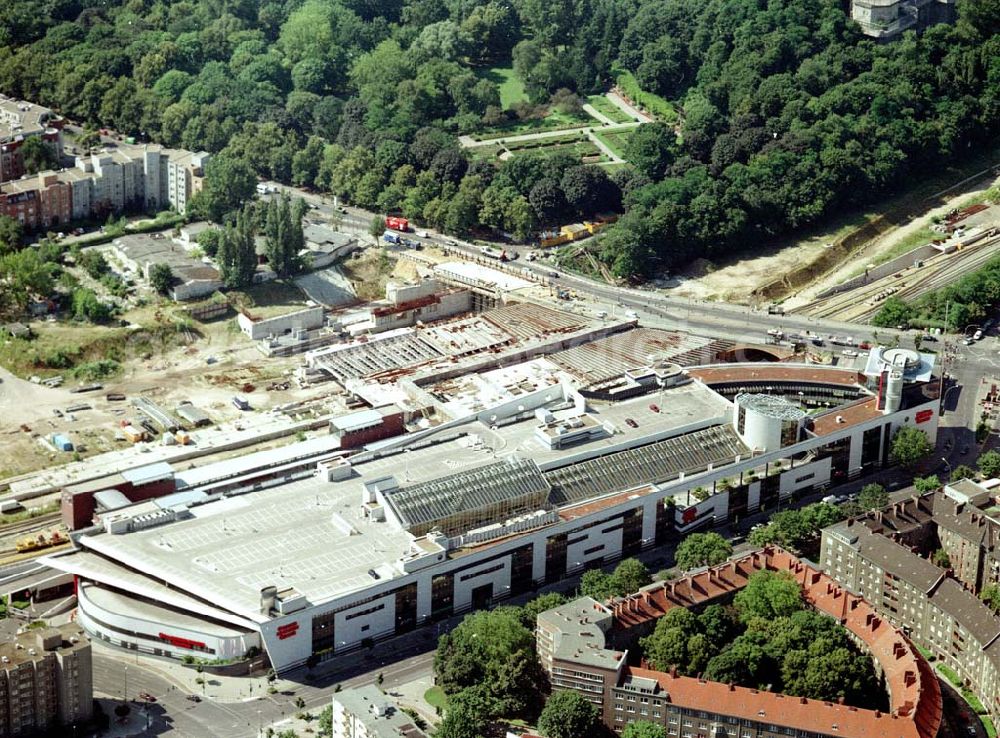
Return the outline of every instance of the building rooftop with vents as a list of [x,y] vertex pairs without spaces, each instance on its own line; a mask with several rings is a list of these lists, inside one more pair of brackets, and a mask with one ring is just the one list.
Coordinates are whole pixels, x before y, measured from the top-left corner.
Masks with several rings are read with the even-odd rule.
[[415,725],[414,719],[404,712],[386,695],[372,684],[339,691],[332,696],[333,724],[332,735],[336,738],[426,738],[426,734]]

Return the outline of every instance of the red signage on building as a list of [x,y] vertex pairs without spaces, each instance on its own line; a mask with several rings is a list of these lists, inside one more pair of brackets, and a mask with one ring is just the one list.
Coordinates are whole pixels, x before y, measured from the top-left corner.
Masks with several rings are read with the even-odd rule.
[[686,524],[692,522],[696,519],[697,515],[697,511],[696,507],[687,507],[682,513],[682,523]]
[[915,422],[919,424],[927,421],[932,418],[934,413],[933,409],[926,409],[918,412],[915,416]]
[[158,634],[160,639],[178,648],[183,648],[191,650],[196,648],[205,649],[206,647],[205,643],[167,634],[161,632]]
[[278,627],[276,632],[278,639],[283,640],[295,636],[297,633],[299,626],[299,622],[291,622]]

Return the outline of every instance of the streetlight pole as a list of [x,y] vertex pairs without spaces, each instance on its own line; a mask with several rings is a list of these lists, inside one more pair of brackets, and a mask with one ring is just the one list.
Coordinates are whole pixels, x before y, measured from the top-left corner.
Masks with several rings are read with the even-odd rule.
[[126,703],[128,701],[127,694],[127,677],[128,665],[124,665],[124,674],[123,697],[123,703]]

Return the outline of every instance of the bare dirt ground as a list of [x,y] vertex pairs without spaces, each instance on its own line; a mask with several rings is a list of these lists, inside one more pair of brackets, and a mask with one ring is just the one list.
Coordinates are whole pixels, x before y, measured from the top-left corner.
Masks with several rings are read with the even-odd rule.
[[[69,392],[70,381],[62,388],[51,388],[25,381],[0,366],[0,480],[95,454],[128,447],[128,442],[114,438],[123,419],[138,417],[128,401],[137,395],[149,398],[171,413],[181,401],[190,401],[207,413],[216,424],[254,416],[241,414],[230,402],[234,394],[245,394],[256,411],[266,411],[277,406],[316,398],[329,392],[327,387],[304,389],[292,382],[287,389],[268,388],[288,382],[302,357],[265,358],[238,327],[234,312],[226,317],[204,323],[194,322],[185,343],[154,348],[142,356],[122,360],[123,370],[99,391],[79,394]],[[359,258],[349,260],[344,271],[359,291],[370,298],[383,297],[386,281],[414,279],[428,270],[414,262],[372,249]],[[273,284],[255,292],[254,311],[270,314],[301,306],[303,295],[287,285]],[[78,448],[76,453],[58,452],[45,440],[54,432],[66,433]],[[32,325],[38,333],[66,334],[66,325],[39,322]],[[68,414],[65,408],[84,402],[92,408]],[[126,402],[107,401],[108,392],[126,394]],[[125,316],[138,321],[139,312]],[[165,306],[164,313],[176,307]]]
[[940,204],[927,210],[920,216],[871,241],[853,255],[851,259],[842,263],[839,268],[824,275],[808,287],[782,303],[789,308],[794,308],[810,301],[819,293],[845,281],[864,269],[866,265],[879,260],[879,256],[891,250],[898,244],[915,233],[931,225],[933,218],[945,216],[952,209],[963,206],[968,200],[982,196],[988,190],[1000,184],[1000,175],[994,178],[980,181],[973,189],[962,189],[959,193],[949,197]]
[[[835,223],[826,230],[809,235],[794,243],[775,246],[762,254],[739,256],[722,265],[712,265],[704,260],[694,263],[689,269],[674,276],[662,286],[671,287],[671,293],[679,296],[747,303],[754,291],[773,281],[775,276],[792,270],[816,258],[829,243],[844,235],[862,222],[860,215]],[[810,300],[819,292],[844,281],[915,232],[927,226],[934,215],[942,215],[973,197],[1000,183],[999,177],[976,180],[946,196],[927,200],[918,210],[918,216],[868,243],[835,270],[822,275],[807,288],[784,302],[787,307],[794,307]]]

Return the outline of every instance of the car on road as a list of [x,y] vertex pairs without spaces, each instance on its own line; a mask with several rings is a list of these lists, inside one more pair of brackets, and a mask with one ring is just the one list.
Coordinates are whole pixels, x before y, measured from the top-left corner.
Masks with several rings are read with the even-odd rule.
[[553,271],[549,271],[547,275],[551,278],[559,278],[560,276],[559,272]]
[[654,403],[649,404],[649,409],[654,412],[658,413],[661,411],[660,410],[659,406]]
[[147,692],[141,692],[137,695],[139,699],[149,702],[156,702],[157,698]]
[[638,427],[638,423],[634,420],[631,418],[627,418],[626,417],[625,422],[628,426],[632,428],[636,428]]
[[421,238],[429,238],[430,234],[425,230],[421,230],[416,232],[416,235]]
[[195,694],[188,694],[187,696],[186,694],[186,699],[193,702],[198,703],[202,701],[201,697]]
[[966,730],[967,732],[970,736],[974,736],[978,735],[978,732],[974,726],[970,724],[966,726]]

